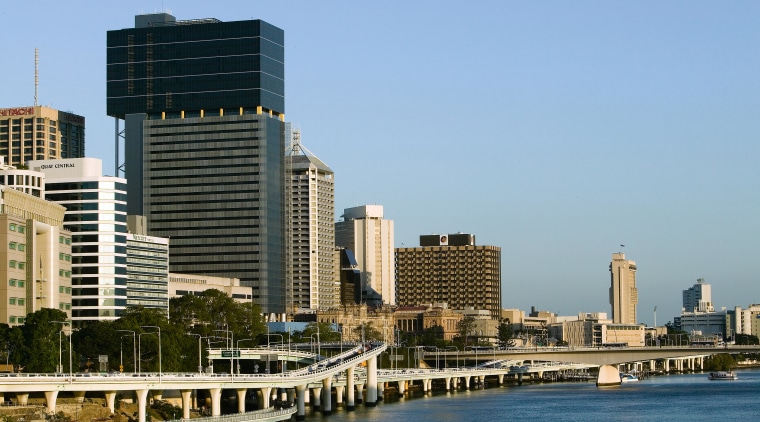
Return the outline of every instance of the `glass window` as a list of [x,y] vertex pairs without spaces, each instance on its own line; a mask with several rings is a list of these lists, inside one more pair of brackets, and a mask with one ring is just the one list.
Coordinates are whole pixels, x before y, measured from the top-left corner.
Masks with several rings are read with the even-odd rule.
[[12,268],[16,268],[17,266],[17,262],[15,260],[11,260],[9,263],[9,267]]
[[18,265],[18,269],[25,269],[25,263],[23,262],[19,262]]
[[10,316],[9,319],[9,323],[16,323],[16,317],[14,316]]
[[19,280],[17,281],[18,287],[24,287],[25,285],[25,281],[23,280]]
[[59,286],[59,293],[64,293],[64,288],[63,286]]
[[17,248],[17,243],[15,242],[10,242],[9,245],[9,249],[14,250],[18,249]]
[[25,299],[21,298],[18,298],[17,300],[17,304],[23,306],[25,302]]
[[14,223],[10,223],[9,228],[10,231],[16,231],[17,229],[17,225]]
[[66,238],[65,240],[65,244],[67,245],[71,245],[71,240],[70,238]]
[[18,225],[18,233],[25,233],[25,227],[20,225],[19,227]]
[[25,244],[18,244],[18,251],[25,251]]
[[15,305],[16,303],[16,298],[11,297],[10,299],[9,297],[9,305]]
[[71,294],[72,292],[72,291],[71,287],[66,287],[65,289],[65,293],[67,294]]
[[15,287],[17,281],[18,280],[10,278],[12,279],[9,279],[9,286]]
[[21,324],[23,324],[25,322],[25,318],[23,317],[18,317],[17,322]]

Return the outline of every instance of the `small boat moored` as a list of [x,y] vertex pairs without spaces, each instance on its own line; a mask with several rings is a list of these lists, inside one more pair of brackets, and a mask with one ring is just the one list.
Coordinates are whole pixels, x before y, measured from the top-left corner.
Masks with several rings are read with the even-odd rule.
[[732,371],[716,371],[718,372],[713,372],[709,373],[708,379],[711,380],[736,380],[738,377],[736,373]]
[[635,382],[639,381],[639,379],[636,375],[629,373],[622,373],[621,371],[620,375],[621,381],[622,383]]

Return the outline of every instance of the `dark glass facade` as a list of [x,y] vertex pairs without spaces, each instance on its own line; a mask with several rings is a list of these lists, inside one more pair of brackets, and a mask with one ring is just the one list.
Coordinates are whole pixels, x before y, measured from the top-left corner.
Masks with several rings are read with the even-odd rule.
[[284,113],[284,31],[261,20],[222,22],[212,19],[174,22],[170,15],[158,14],[138,17],[148,19],[155,17],[155,24],[138,22],[142,27],[107,31],[107,115],[124,119],[128,113],[171,113],[207,111],[218,115],[220,109],[238,114],[241,108],[248,110],[261,107],[278,115]]

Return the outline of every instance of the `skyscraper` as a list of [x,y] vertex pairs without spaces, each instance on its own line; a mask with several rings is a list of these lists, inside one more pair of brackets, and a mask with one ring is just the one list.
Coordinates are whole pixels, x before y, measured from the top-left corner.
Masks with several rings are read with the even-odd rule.
[[638,292],[636,285],[636,263],[631,260],[625,260],[625,253],[613,253],[609,269],[611,276],[611,285],[609,289],[609,298],[612,309],[612,319],[614,324],[637,324],[637,314]]
[[6,163],[13,166],[24,165],[29,161],[36,160],[83,157],[85,153],[85,118],[75,114],[58,110],[43,106],[26,106],[28,107],[0,108],[0,156],[6,157]]
[[300,132],[294,131],[293,145],[287,159],[290,167],[290,209],[288,220],[292,226],[292,296],[292,305],[288,312],[293,312],[296,308],[307,309],[324,309],[340,306],[340,291],[335,270],[335,218],[334,195],[334,172],[323,162],[300,143]]
[[135,28],[109,31],[107,35],[107,114],[116,118],[117,168],[120,164],[118,153],[119,122],[124,119],[125,174],[128,181],[128,215],[145,215],[148,235],[170,238],[171,272],[239,278],[243,285],[252,287],[253,301],[261,305],[264,312],[282,314],[286,309],[285,156],[286,140],[290,138],[290,125],[284,121],[284,32],[261,20],[222,22],[216,19],[178,20],[166,13],[135,16]]
[[713,312],[714,310],[711,295],[711,285],[705,282],[704,278],[699,278],[693,286],[683,291],[683,311],[688,312]]
[[66,207],[63,223],[64,228],[72,232],[71,246],[72,294],[72,321],[76,327],[84,321],[118,319],[126,305],[127,287],[126,235],[127,231],[126,198],[125,179],[102,175],[102,160],[93,158],[78,158],[59,160],[36,160],[28,163],[31,169],[45,173],[45,198]]
[[353,251],[361,275],[360,298],[361,302],[376,304],[382,303],[392,305],[396,305],[394,242],[393,220],[383,219],[383,207],[379,205],[364,205],[356,207],[344,209],[343,220],[335,224],[335,240],[336,246],[343,247]]
[[446,235],[420,235],[420,247],[397,248],[395,252],[396,256],[396,278],[398,305],[403,306],[419,306],[423,304],[447,303],[450,308],[462,310],[471,307],[477,310],[489,311],[491,319],[499,319],[501,315],[501,248],[496,246],[475,245],[475,235],[458,233]]

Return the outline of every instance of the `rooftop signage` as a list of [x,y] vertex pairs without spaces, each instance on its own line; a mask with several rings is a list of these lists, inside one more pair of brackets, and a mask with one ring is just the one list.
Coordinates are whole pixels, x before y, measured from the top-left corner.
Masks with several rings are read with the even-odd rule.
[[17,116],[34,115],[34,107],[21,107],[19,108],[12,108],[0,109],[0,116]]

